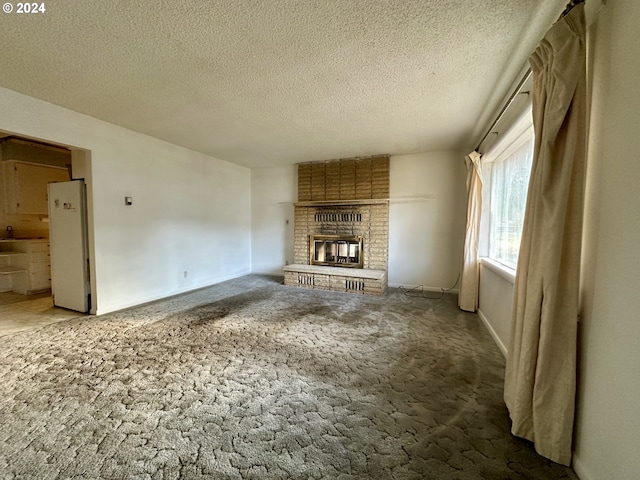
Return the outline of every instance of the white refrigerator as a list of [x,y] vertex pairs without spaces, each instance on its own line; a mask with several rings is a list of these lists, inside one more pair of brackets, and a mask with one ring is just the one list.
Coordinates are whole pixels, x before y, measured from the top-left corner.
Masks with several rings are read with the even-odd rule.
[[60,307],[85,313],[91,309],[88,246],[87,237],[86,202],[86,191],[83,179],[74,181],[51,183],[48,186],[52,291],[54,305]]

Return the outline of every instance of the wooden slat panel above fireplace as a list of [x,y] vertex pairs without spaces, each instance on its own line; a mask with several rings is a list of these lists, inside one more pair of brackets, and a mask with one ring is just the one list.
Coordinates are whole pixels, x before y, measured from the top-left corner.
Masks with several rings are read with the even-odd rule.
[[342,159],[298,164],[298,202],[323,201],[378,199],[386,199],[389,195],[389,155],[366,158]]

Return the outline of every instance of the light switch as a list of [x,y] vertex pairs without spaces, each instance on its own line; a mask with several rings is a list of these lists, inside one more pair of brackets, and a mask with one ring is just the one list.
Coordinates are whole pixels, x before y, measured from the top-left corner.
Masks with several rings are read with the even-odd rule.
[[125,199],[125,205],[129,206],[132,205],[132,197],[128,196],[126,196]]

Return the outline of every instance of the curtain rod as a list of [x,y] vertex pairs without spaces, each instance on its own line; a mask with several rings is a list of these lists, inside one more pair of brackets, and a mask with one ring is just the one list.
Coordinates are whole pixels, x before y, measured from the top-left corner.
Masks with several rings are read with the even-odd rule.
[[[474,151],[479,151],[480,148],[497,124],[502,118],[520,93],[522,89],[532,75],[532,69],[528,68],[523,77],[512,94],[507,101],[495,120],[480,141]],[[566,6],[560,17],[561,19],[565,16],[576,6],[585,2],[585,0],[571,0]]]
[[566,6],[560,17],[561,18],[565,16],[576,6],[585,2],[585,0],[571,0]]
[[532,72],[531,68],[528,68],[524,75],[502,109],[497,117],[486,132],[478,144],[475,150],[479,152],[480,148],[490,134],[494,128],[503,117],[507,111],[513,103],[518,95],[525,92],[521,91],[531,76]]

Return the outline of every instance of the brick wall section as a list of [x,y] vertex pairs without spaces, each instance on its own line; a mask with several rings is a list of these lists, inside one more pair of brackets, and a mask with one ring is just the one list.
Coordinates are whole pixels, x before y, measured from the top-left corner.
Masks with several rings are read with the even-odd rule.
[[[375,205],[331,206],[322,206],[306,207],[296,206],[294,212],[294,264],[309,264],[309,241],[310,235],[328,235],[333,234],[362,236],[364,253],[363,268],[368,269],[387,270],[388,248],[388,222],[389,208],[388,204],[379,204]],[[362,221],[316,221],[316,213],[359,213]],[[352,215],[343,215],[347,217]]]
[[387,270],[388,254],[389,205],[388,204],[370,205],[370,217],[368,241],[368,247],[365,247],[365,253],[368,258],[367,268],[379,270]]

